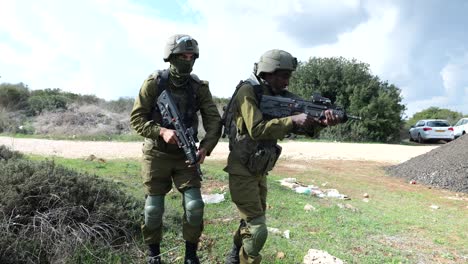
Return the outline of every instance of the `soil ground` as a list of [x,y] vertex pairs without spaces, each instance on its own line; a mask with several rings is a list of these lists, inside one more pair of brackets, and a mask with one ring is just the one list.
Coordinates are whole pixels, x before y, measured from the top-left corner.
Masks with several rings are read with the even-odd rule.
[[[441,145],[432,145],[414,146],[390,144],[369,144],[347,143],[323,142],[302,142],[284,141],[279,143],[283,148],[281,159],[290,160],[322,160],[326,159],[337,160],[362,160],[382,162],[397,164],[428,152],[440,146]],[[99,158],[108,159],[131,158],[139,158],[141,155],[141,149],[142,143],[136,142],[112,142],[78,141],[54,140],[22,138],[0,137],[0,145],[4,145],[13,150],[25,153],[48,156],[56,156],[68,158],[85,158],[93,155]],[[228,147],[228,143],[220,141],[208,159],[226,159],[229,152]]]

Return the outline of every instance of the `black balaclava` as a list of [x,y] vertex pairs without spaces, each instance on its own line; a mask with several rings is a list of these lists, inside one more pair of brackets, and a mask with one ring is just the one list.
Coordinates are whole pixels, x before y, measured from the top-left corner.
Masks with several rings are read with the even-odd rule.
[[170,60],[170,69],[171,79],[172,83],[176,86],[181,86],[185,84],[189,79],[193,66],[195,62],[195,59],[189,61],[182,59],[177,56],[171,56]]

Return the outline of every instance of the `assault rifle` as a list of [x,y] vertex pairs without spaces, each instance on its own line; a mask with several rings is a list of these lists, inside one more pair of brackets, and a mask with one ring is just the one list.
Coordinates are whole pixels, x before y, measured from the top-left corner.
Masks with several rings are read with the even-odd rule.
[[161,113],[163,120],[172,125],[176,131],[177,141],[179,148],[182,148],[190,165],[196,166],[197,171],[201,181],[202,179],[202,173],[200,167],[198,163],[199,157],[197,154],[197,149],[196,142],[194,138],[194,132],[192,127],[188,128],[184,124],[181,119],[181,115],[178,110],[176,105],[171,95],[165,89],[160,95],[157,100],[157,105]]
[[268,117],[273,118],[277,118],[289,116],[299,113],[304,113],[310,116],[320,119],[325,119],[324,111],[329,109],[333,110],[333,114],[338,116],[343,123],[350,119],[355,120],[361,120],[361,118],[353,115],[348,115],[343,108],[331,104],[331,100],[316,94],[311,97],[311,101],[274,96],[262,95],[260,106],[261,112]]

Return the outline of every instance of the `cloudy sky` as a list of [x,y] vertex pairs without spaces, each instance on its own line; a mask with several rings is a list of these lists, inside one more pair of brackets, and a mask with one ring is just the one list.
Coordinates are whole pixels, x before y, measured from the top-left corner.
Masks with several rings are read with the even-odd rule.
[[277,48],[288,51],[303,62],[312,57],[340,56],[354,58],[369,64],[373,74],[401,88],[408,116],[431,106],[446,108],[468,114],[468,35],[463,31],[468,24],[468,1],[460,0],[288,0],[230,0],[111,0],[82,0],[78,1],[42,0],[0,0],[0,82],[16,83],[23,82],[33,89],[56,88],[82,94],[92,94],[108,100],[136,96],[143,80],[154,70],[169,67],[162,59],[164,43],[169,36],[178,33],[190,34],[199,41],[200,55],[193,71],[202,79],[209,80],[213,96],[229,97],[239,80],[249,76],[254,62],[267,50]]

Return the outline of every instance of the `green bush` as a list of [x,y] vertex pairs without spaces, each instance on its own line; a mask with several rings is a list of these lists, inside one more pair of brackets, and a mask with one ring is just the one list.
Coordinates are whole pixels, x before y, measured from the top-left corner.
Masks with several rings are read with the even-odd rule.
[[30,106],[31,114],[33,115],[37,115],[45,111],[48,111],[63,110],[67,109],[67,99],[65,96],[61,95],[51,95],[47,96],[31,96],[28,101]]
[[[125,257],[125,250],[130,255],[135,255],[136,247],[135,242],[140,236],[139,226],[140,214],[143,204],[127,195],[115,184],[92,175],[84,174],[56,165],[53,161],[34,162],[21,158],[20,154],[8,151],[2,146],[0,150],[0,263],[63,263],[72,262],[76,263],[76,252],[85,249],[89,252],[99,252],[90,256],[111,256],[117,252]],[[94,263],[100,262],[95,258]]]
[[23,110],[28,108],[29,91],[28,86],[22,83],[16,84],[2,83],[0,86],[0,109],[3,108],[9,111]]

